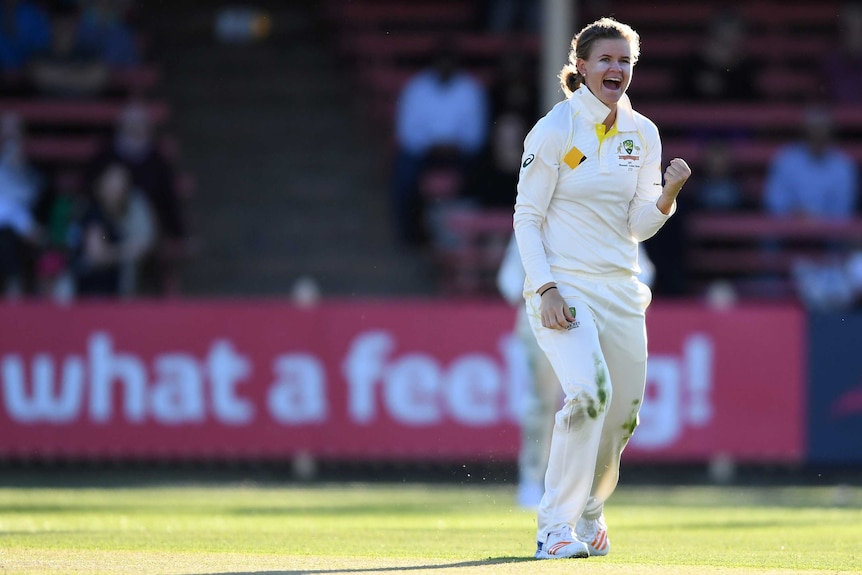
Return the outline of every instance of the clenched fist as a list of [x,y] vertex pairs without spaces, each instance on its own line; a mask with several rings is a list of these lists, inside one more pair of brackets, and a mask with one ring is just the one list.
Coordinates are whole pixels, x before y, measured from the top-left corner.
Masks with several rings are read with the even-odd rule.
[[657,206],[662,213],[669,214],[676,199],[680,191],[685,183],[691,175],[691,169],[685,161],[679,158],[675,158],[671,160],[664,173],[664,179],[665,183],[663,187],[661,196],[657,202]]
[[679,158],[673,158],[670,162],[664,173],[665,187],[669,187],[677,192],[679,191],[691,175],[691,169],[685,161]]

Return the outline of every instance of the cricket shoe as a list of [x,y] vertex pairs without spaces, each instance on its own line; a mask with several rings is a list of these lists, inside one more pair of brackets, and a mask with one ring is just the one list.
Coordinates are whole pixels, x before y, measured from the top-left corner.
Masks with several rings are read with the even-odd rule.
[[589,556],[589,551],[587,545],[578,539],[573,531],[569,526],[565,528],[555,531],[549,533],[544,543],[538,541],[538,548],[535,554],[535,559],[585,558]]
[[593,519],[588,519],[581,517],[576,524],[575,533],[578,539],[586,545],[589,551],[589,556],[604,556],[608,554],[610,549],[610,543],[606,526],[603,514],[597,518]]

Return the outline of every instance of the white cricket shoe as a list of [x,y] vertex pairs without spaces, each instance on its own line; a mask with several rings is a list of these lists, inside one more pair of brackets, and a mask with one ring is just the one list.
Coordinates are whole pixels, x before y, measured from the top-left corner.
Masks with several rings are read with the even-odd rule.
[[535,554],[535,559],[585,558],[589,556],[589,551],[587,545],[578,539],[573,531],[569,526],[549,533],[544,543],[538,541],[538,548]]
[[607,528],[603,514],[596,519],[588,519],[581,517],[576,524],[575,533],[578,539],[585,544],[588,548],[590,556],[604,556],[608,554],[610,549],[610,542],[608,536]]

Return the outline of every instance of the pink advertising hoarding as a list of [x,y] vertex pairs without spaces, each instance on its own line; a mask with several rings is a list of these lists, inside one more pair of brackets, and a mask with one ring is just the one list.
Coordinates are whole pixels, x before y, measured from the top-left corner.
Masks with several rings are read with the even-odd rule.
[[[0,306],[0,457],[271,458],[306,453],[323,458],[430,460],[515,460],[519,441],[517,421],[528,376],[522,349],[512,333],[514,313],[503,304],[421,301],[330,301],[310,310],[275,302],[95,303],[61,307],[44,304]],[[640,426],[625,456],[632,461],[700,461],[718,453],[749,460],[796,461],[803,454],[804,334],[802,313],[790,307],[745,308],[715,313],[694,305],[655,305],[649,312],[651,361]]]

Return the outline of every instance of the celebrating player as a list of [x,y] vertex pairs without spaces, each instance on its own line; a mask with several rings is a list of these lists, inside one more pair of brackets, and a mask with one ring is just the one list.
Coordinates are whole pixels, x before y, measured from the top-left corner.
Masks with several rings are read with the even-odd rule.
[[514,215],[515,234],[526,276],[524,295],[531,326],[565,393],[564,406],[556,413],[544,494],[538,510],[537,558],[565,558],[607,554],[610,546],[603,514],[603,505],[617,486],[620,455],[634,430],[645,387],[647,357],[645,311],[651,299],[650,289],[639,281],[638,243],[654,235],[675,210],[677,196],[691,172],[684,160],[673,159],[665,171],[662,185],[660,138],[655,124],[632,109],[626,93],[639,52],[639,36],[631,27],[605,17],[585,27],[574,37],[568,63],[561,72],[561,84],[567,97],[536,124],[526,138]]

